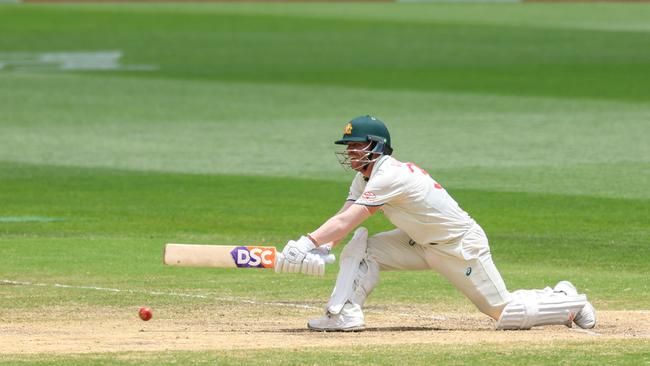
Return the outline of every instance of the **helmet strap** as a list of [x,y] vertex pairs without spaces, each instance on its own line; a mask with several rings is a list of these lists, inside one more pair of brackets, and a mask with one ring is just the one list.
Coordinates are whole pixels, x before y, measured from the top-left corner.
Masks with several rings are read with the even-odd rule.
[[369,167],[370,167],[370,162],[369,162],[365,164],[364,165],[361,169],[362,171],[362,173],[366,173],[367,172]]

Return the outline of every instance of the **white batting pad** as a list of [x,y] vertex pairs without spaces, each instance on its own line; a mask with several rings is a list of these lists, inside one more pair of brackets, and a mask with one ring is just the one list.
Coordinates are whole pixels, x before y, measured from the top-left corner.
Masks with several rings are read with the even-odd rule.
[[354,281],[357,276],[357,272],[360,264],[366,254],[367,244],[367,238],[368,234],[367,229],[360,227],[355,232],[352,239],[347,244],[341,254],[340,261],[340,268],[332,295],[327,305],[328,312],[335,314],[339,314],[347,301],[352,297],[354,290]]
[[512,301],[505,307],[497,324],[495,329],[514,330],[518,329],[522,330],[529,329],[534,326],[553,325],[565,325],[570,327],[576,315],[580,312],[587,302],[586,295],[567,295],[563,293],[558,293],[547,287],[543,290],[519,290],[512,293]]

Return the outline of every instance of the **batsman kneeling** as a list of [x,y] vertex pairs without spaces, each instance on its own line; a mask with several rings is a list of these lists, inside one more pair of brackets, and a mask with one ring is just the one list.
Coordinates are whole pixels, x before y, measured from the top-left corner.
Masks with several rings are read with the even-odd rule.
[[593,328],[596,323],[595,311],[584,294],[580,294],[569,281],[561,281],[553,288],[509,292],[492,259],[487,237],[483,230],[427,172],[412,163],[401,162],[392,157],[391,139],[385,124],[372,116],[360,116],[346,124],[343,137],[334,143],[347,146],[338,154],[341,164],[356,171],[347,199],[341,210],[313,232],[287,244],[276,263],[275,270],[279,272],[301,272],[314,275],[322,275],[324,270],[324,255],[350,232],[380,209],[396,229],[369,237],[366,228],[358,228],[341,253],[336,283],[324,316],[307,322],[310,329],[320,331],[351,331],[364,329],[365,325],[362,308],[367,297],[378,283],[380,270],[435,270],[446,278],[475,304],[480,311],[496,320],[496,329],[529,329],[534,326],[549,325],[577,325],[582,328]]

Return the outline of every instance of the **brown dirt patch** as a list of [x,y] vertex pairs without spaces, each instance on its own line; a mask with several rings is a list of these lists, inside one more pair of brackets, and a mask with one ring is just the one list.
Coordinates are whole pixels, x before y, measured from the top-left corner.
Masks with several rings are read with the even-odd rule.
[[146,323],[137,318],[137,308],[114,308],[94,309],[66,307],[35,313],[16,312],[12,313],[3,312],[0,318],[0,354],[69,353],[186,350],[223,350],[260,348],[299,348],[326,344],[331,347],[357,345],[460,344],[494,343],[503,344],[545,343],[559,341],[589,342],[619,339],[650,339],[650,311],[599,311],[599,325],[592,332],[576,328],[570,329],[563,326],[550,326],[527,331],[494,331],[492,321],[482,314],[439,313],[422,306],[388,308],[370,307],[366,315],[367,331],[354,333],[327,333],[311,332],[306,329],[306,320],[319,315],[317,310],[230,304],[188,309],[170,308],[154,309],[154,319]]

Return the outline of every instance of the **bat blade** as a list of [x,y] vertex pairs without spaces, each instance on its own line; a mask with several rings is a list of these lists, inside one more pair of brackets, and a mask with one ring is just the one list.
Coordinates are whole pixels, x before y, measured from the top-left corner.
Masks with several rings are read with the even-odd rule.
[[221,245],[180,244],[170,243],[165,245],[163,259],[164,265],[187,267],[231,268],[274,268],[277,252],[275,247],[265,246],[243,246]]

